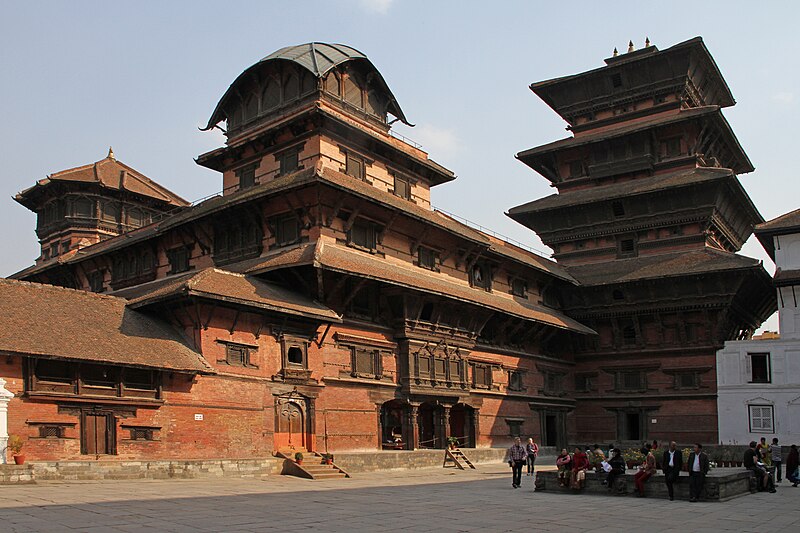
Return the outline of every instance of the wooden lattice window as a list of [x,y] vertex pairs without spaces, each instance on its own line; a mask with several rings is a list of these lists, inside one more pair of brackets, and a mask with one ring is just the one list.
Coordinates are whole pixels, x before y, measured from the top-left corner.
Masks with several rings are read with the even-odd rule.
[[251,187],[255,185],[255,171],[256,167],[253,165],[251,165],[240,169],[236,171],[236,175],[238,179],[240,189],[243,189]]
[[644,371],[621,371],[616,374],[616,391],[641,391],[646,389],[646,377]]
[[251,349],[249,346],[232,343],[225,343],[226,355],[226,361],[229,365],[238,366],[250,366],[250,355]]
[[64,433],[65,429],[64,426],[57,425],[43,424],[45,425],[40,425],[38,429],[40,438],[64,438]]
[[167,256],[170,266],[169,274],[173,274],[183,272],[190,270],[190,248],[183,246],[166,251],[167,252]]
[[473,387],[478,388],[490,388],[492,384],[492,373],[490,365],[482,364],[473,364],[472,367],[473,383]]
[[345,155],[346,158],[345,163],[345,173],[360,180],[365,180],[366,178],[365,170],[366,164],[364,158],[348,152]]
[[154,440],[154,431],[149,428],[130,428],[130,436],[131,440],[146,440],[150,441]]
[[520,391],[524,390],[523,383],[523,372],[519,370],[509,370],[508,385],[508,389],[512,391]]
[[292,151],[282,154],[280,158],[280,175],[285,175],[295,171],[300,168],[299,161],[299,151],[293,149]]
[[406,177],[399,175],[394,175],[394,194],[404,199],[411,199],[411,186],[410,181]]
[[519,278],[515,278],[511,280],[511,294],[515,296],[523,298],[527,298],[527,282],[523,279]]
[[679,390],[682,389],[697,389],[699,386],[699,377],[697,372],[685,371],[687,372],[679,372],[674,375],[674,388]]
[[359,247],[367,249],[372,251],[377,249],[377,228],[374,224],[364,220],[357,220],[352,226],[347,236],[348,238],[348,243]]
[[434,271],[437,270],[437,266],[439,254],[435,251],[429,248],[423,247],[419,247],[418,252],[418,265],[419,267]]
[[381,371],[380,366],[380,353],[378,350],[359,347],[355,347],[351,349],[352,375],[356,377],[380,377]]

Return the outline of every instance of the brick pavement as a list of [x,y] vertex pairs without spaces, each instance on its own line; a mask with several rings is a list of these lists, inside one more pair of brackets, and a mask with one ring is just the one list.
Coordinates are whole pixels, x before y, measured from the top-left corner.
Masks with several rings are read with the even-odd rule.
[[363,532],[397,531],[486,532],[523,531],[604,531],[641,530],[650,532],[705,531],[800,531],[799,489],[782,483],[777,494],[757,494],[719,503],[697,503],[609,496],[533,493],[533,479],[525,476],[521,490],[510,488],[510,471],[502,465],[481,465],[476,472],[437,468],[408,471],[363,473],[349,480],[315,481],[279,476],[257,479],[85,482],[51,482],[25,486],[0,486],[0,532],[39,532],[62,531],[110,532],[151,530],[173,532],[236,531],[301,531],[305,530]]

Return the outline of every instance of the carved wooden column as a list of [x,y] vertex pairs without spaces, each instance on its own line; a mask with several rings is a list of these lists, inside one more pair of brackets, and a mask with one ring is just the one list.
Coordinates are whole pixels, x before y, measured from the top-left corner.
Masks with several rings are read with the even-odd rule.
[[443,417],[442,415],[443,423],[443,432],[442,430],[443,438],[443,446],[445,449],[448,445],[448,439],[451,433],[450,422],[450,406],[443,406]]
[[419,417],[418,406],[412,404],[410,407],[410,438],[410,449],[414,450],[418,449],[418,445],[420,440],[419,429]]
[[7,443],[8,439],[7,420],[8,403],[14,396],[14,394],[6,389],[5,388],[6,381],[0,377],[0,464],[5,464],[7,461]]
[[480,433],[479,414],[480,410],[476,408],[472,412],[472,420],[474,436],[474,441],[473,446],[477,449]]
[[306,398],[307,413],[308,419],[308,430],[309,434],[308,443],[308,451],[312,451],[316,450],[316,430],[315,407],[315,400],[312,398]]
[[382,451],[383,435],[382,412],[382,404],[376,404],[377,426],[377,449]]

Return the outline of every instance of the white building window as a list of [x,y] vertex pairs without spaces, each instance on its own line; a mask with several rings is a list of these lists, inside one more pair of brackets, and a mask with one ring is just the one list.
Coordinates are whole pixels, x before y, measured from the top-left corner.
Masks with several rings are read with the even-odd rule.
[[773,414],[773,406],[767,406],[749,405],[750,433],[774,433]]
[[771,383],[770,354],[768,353],[748,353],[750,372],[750,383]]

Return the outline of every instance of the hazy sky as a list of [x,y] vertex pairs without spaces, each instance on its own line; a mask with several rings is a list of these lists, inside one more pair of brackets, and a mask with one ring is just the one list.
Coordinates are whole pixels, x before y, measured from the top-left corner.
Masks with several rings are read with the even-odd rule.
[[[8,275],[31,264],[38,254],[34,215],[10,198],[49,173],[100,160],[112,144],[117,158],[188,199],[197,199],[221,190],[221,175],[194,164],[193,157],[223,144],[220,132],[199,132],[225,90],[241,71],[280,47],[312,41],[345,43],[365,53],[382,73],[414,128],[396,125],[395,130],[422,144],[433,159],[454,170],[459,179],[433,190],[434,205],[547,252],[533,233],[503,215],[510,207],[553,193],[546,180],[513,158],[516,152],[567,136],[566,124],[527,88],[532,82],[600,67],[616,45],[623,52],[630,38],[640,48],[648,36],[660,49],[702,35],[739,104],[723,111],[757,170],[740,178],[766,220],[800,207],[795,160],[800,101],[799,39],[796,34],[800,11],[796,2],[544,2],[372,0],[286,1],[242,1],[32,2],[0,0],[4,23],[0,35],[0,103],[5,126],[0,131],[0,250],[0,275]],[[764,259],[770,274],[774,268],[756,240],[751,238],[742,253]]]

